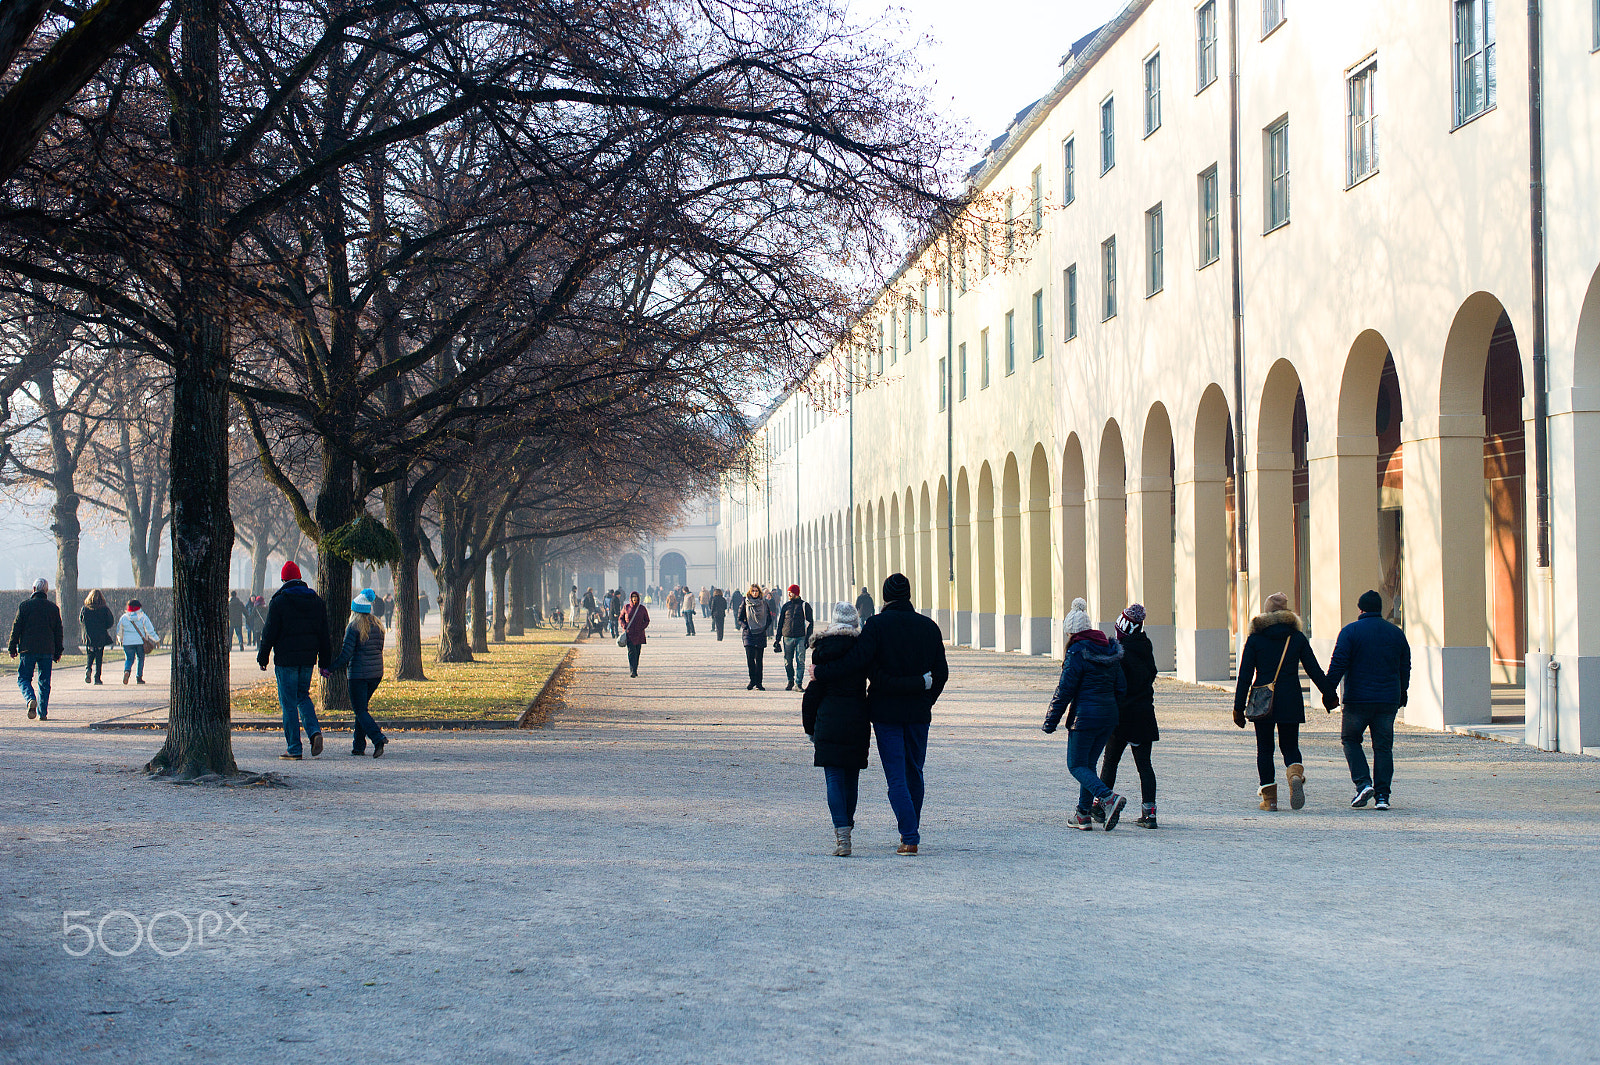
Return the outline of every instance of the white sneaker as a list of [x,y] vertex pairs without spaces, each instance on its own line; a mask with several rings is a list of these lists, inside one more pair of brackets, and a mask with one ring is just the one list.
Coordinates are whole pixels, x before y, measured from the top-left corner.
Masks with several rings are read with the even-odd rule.
[[1370,785],[1366,785],[1358,789],[1351,801],[1350,805],[1352,809],[1363,808],[1372,798],[1374,794],[1374,788]]

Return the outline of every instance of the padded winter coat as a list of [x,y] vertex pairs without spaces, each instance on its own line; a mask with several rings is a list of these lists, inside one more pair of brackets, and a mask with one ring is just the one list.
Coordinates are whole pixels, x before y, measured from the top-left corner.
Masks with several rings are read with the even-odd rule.
[[[1300,679],[1300,666],[1304,666],[1307,675],[1321,693],[1331,690],[1307,638],[1303,634],[1299,617],[1291,611],[1283,610],[1257,616],[1251,623],[1251,633],[1240,656],[1234,708],[1243,712],[1250,687],[1272,684],[1281,658],[1282,669],[1274,690],[1273,711],[1269,719],[1275,723],[1304,723],[1305,706]],[[1289,650],[1284,656],[1286,641]]]
[[[844,672],[828,681],[814,679],[806,686],[802,701],[802,724],[807,734],[814,738],[814,766],[862,769],[868,765],[871,732],[866,700],[866,679],[864,671]],[[812,659],[819,664],[838,661],[852,650],[858,638],[854,630],[847,628],[836,629],[830,626],[819,631],[811,647]]]
[[1126,695],[1127,684],[1121,664],[1125,654],[1120,643],[1110,640],[1097,630],[1074,635],[1069,643],[1064,659],[1062,673],[1047,712],[1045,723],[1047,731],[1054,731],[1070,707],[1077,707],[1071,729],[1088,731],[1115,726],[1118,720],[1120,700]]
[[326,607],[321,597],[301,580],[291,580],[283,585],[270,599],[266,620],[258,646],[258,664],[266,666],[272,653],[274,664],[285,667],[303,668],[319,664],[326,667],[333,657]]
[[810,639],[814,629],[813,615],[810,604],[801,599],[787,600],[779,613],[777,635],[781,638],[799,638]]
[[13,655],[19,654],[46,655],[58,658],[64,653],[64,632],[59,609],[48,597],[48,592],[38,591],[19,604],[9,643],[9,652]]
[[[917,612],[907,599],[885,603],[883,609],[865,622],[854,648],[844,658],[816,665],[816,677],[824,681],[864,671],[871,683],[866,702],[871,722],[896,725],[918,725],[931,723],[931,709],[950,677],[941,633],[935,621]],[[926,688],[923,676],[932,673],[932,688]]]
[[109,607],[103,605],[96,608],[83,607],[80,611],[80,621],[83,643],[86,648],[102,648],[112,645],[114,641],[111,630],[116,620]]
[[1127,688],[1120,702],[1116,738],[1128,744],[1142,744],[1158,741],[1160,737],[1154,706],[1153,686],[1158,673],[1151,642],[1143,630],[1129,634],[1120,634],[1118,640],[1124,652],[1122,668]]
[[1406,705],[1411,665],[1409,644],[1402,630],[1376,613],[1364,613],[1355,621],[1343,627],[1337,639],[1327,675],[1327,688],[1331,689],[1344,682],[1343,702],[1347,705]]
[[642,602],[636,605],[631,603],[623,608],[620,618],[620,624],[625,633],[628,644],[638,646],[648,643],[645,631],[650,621],[647,609]]
[[348,667],[347,679],[356,680],[381,680],[384,675],[383,653],[385,634],[380,625],[371,625],[367,639],[363,641],[353,620],[345,632],[341,649],[338,655],[328,667],[332,672]]
[[736,620],[742,630],[742,641],[745,646],[764,646],[775,619],[769,603],[765,598],[752,598],[747,595],[741,598]]

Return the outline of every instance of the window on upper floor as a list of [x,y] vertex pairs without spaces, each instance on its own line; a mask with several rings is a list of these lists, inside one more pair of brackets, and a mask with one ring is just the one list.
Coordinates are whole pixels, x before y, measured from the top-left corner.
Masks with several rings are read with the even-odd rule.
[[1494,0],[1454,0],[1454,81],[1455,125],[1460,125],[1493,108],[1496,102],[1495,49],[1496,30]]
[[1593,0],[1592,9],[1592,50],[1600,53],[1600,0]]
[[1220,202],[1218,180],[1218,167],[1214,164],[1198,176],[1199,264],[1202,268],[1217,261],[1220,256]]
[[1147,298],[1160,292],[1164,287],[1164,241],[1162,205],[1157,204],[1145,213],[1147,245]]
[[1115,237],[1111,237],[1102,243],[1102,260],[1103,296],[1102,319],[1108,320],[1117,314],[1117,297],[1116,290],[1117,270]]
[[1007,311],[1004,318],[1005,330],[1005,373],[1009,375],[1015,372],[1015,342],[1016,338],[1015,321],[1014,311]]
[[904,351],[908,356],[911,352],[912,336],[912,324],[915,301],[911,295],[907,294],[904,305],[903,332]]
[[964,342],[958,346],[958,400],[966,400],[968,391],[967,384],[967,346]]
[[1374,173],[1378,168],[1378,121],[1376,105],[1377,63],[1375,58],[1357,69],[1349,77],[1347,83],[1347,186],[1353,185]]
[[885,370],[885,343],[886,323],[880,322],[878,341],[877,360],[877,374],[882,375]]
[[959,291],[964,294],[968,289],[968,266],[966,242],[963,238],[959,243],[958,260],[958,277]]
[[1078,309],[1077,272],[1076,263],[1063,269],[1063,278],[1065,337],[1068,341],[1078,336]]
[[1045,352],[1044,297],[1043,289],[1035,292],[1032,298],[1033,324],[1033,360],[1038,361],[1043,359]]
[[1286,0],[1263,0],[1262,7],[1262,36],[1264,37],[1280,25],[1286,18]]
[[980,350],[979,354],[980,360],[980,388],[986,389],[990,383],[990,355],[989,330],[986,328],[980,331]]
[[921,292],[920,319],[920,339],[924,340],[928,339],[929,319],[929,306],[931,294],[930,287],[926,282],[922,286]]
[[979,277],[986,277],[990,268],[990,248],[991,228],[989,222],[985,221],[980,224],[979,238],[980,242],[979,253]]
[[1101,174],[1107,173],[1115,164],[1114,117],[1114,99],[1108,96],[1102,103],[1100,107]]
[[948,385],[947,374],[947,358],[941,357],[938,361],[939,393],[938,409],[943,412],[947,406]]
[[898,355],[898,311],[891,311],[888,327],[888,337],[889,359],[891,365],[897,364]]
[[1015,224],[1016,220],[1015,209],[1015,195],[1008,193],[1005,199],[1005,220],[1004,227],[1005,231],[1004,248],[1006,257],[1009,259],[1015,255]]
[[1196,92],[1201,91],[1214,82],[1218,75],[1217,46],[1217,21],[1216,0],[1206,0],[1196,11]]
[[1144,63],[1144,87],[1143,102],[1144,136],[1148,137],[1161,126],[1161,65],[1159,51],[1146,59]]
[[1290,215],[1290,201],[1288,120],[1286,116],[1271,125],[1264,132],[1264,145],[1266,186],[1265,193],[1265,230],[1270,231],[1288,223]]
[[1031,177],[1031,195],[1030,212],[1033,232],[1037,234],[1042,230],[1043,204],[1042,168],[1034,168]]
[[[1070,205],[1075,199],[1075,141],[1074,137],[1068,137],[1063,143],[1063,205]],[[1600,0],[1595,1],[1600,4]]]

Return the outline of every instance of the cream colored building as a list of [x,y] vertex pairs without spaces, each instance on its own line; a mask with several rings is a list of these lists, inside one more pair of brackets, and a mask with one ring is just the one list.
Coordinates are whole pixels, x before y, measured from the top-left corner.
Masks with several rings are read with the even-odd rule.
[[[1440,728],[1521,713],[1525,688],[1529,740],[1570,750],[1600,745],[1600,4],[1587,0],[1545,2],[1542,29],[1544,227],[1533,224],[1529,23],[1524,9],[1483,0],[1239,1],[1236,35],[1224,0],[1134,0],[1117,19],[1072,48],[1054,90],[1020,115],[972,177],[990,219],[989,239],[933,240],[882,291],[862,333],[769,410],[759,429],[757,477],[728,481],[721,504],[719,575],[727,582],[799,580],[813,600],[845,595],[898,569],[911,576],[916,600],[960,644],[1036,654],[1060,653],[1059,619],[1077,594],[1107,626],[1130,599],[1144,602],[1165,665],[1187,680],[1226,680],[1241,629],[1269,592],[1284,591],[1305,618],[1324,662],[1360,591],[1377,587],[1414,648],[1408,721]],[[1548,551],[1540,547],[1537,440],[1547,436]],[[1545,255],[1543,314],[1536,299],[1535,246]],[[1536,362],[1541,327],[1547,368],[1541,405]]]

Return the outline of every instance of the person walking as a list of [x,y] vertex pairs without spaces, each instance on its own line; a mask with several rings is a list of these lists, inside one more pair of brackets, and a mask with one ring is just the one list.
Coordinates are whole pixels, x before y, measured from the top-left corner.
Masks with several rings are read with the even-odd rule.
[[430,607],[430,600],[426,592],[420,592],[418,599],[419,621],[419,626],[426,621]]
[[[10,637],[8,650],[11,658],[18,659],[17,682],[25,702],[27,719],[47,720],[53,665],[59,661],[64,651],[64,633],[59,608],[49,598],[49,584],[45,578],[39,578],[34,582],[31,596],[19,604]],[[36,672],[38,677],[37,692],[33,684]]]
[[747,690],[765,690],[762,683],[764,651],[769,634],[775,620],[769,603],[758,584],[751,584],[746,596],[742,599],[736,617],[736,624],[742,631],[742,641],[745,647],[749,680]]
[[257,654],[258,664],[264,672],[272,655],[287,751],[278,757],[285,760],[302,759],[301,724],[310,737],[312,757],[320,756],[323,748],[323,736],[310,695],[310,685],[315,667],[328,668],[332,654],[326,606],[321,597],[304,582],[298,565],[291,560],[284,564],[280,574],[283,584],[271,599]]
[[1251,688],[1270,687],[1272,692],[1267,713],[1253,719],[1256,732],[1259,808],[1268,811],[1278,810],[1274,758],[1274,731],[1286,767],[1291,809],[1298,810],[1304,806],[1305,776],[1298,731],[1305,718],[1304,701],[1300,683],[1300,666],[1326,699],[1332,691],[1295,613],[1289,610],[1287,596],[1275,592],[1264,601],[1264,613],[1254,618],[1239,660],[1233,720],[1242,730],[1249,722],[1245,709]]
[[615,589],[611,592],[609,611],[609,626],[610,636],[614,639],[618,638],[620,633],[620,617],[624,604],[624,599],[620,589]]
[[874,601],[867,587],[863,586],[855,602],[855,607],[861,619],[863,624],[875,615],[875,606]]
[[683,586],[680,603],[682,614],[686,623],[686,635],[691,636],[696,635],[695,625],[696,601],[692,589],[688,586]]
[[[1382,617],[1382,596],[1375,590],[1367,590],[1358,599],[1359,618],[1340,629],[1327,673],[1324,704],[1330,713],[1341,701],[1333,694],[1343,681],[1341,742],[1355,789],[1350,807],[1361,808],[1375,797],[1377,810],[1390,810],[1393,763],[1394,724],[1399,709],[1407,704],[1411,665],[1410,647],[1403,630]],[[1370,770],[1363,746],[1364,734],[1370,730],[1374,755]]]
[[581,599],[575,584],[571,586],[569,598],[569,603],[573,627],[576,628],[582,624],[581,617]]
[[[1135,824],[1148,829],[1157,829],[1156,780],[1151,759],[1152,744],[1160,739],[1154,707],[1154,682],[1158,674],[1151,642],[1144,630],[1146,611],[1142,604],[1134,603],[1124,610],[1117,621],[1117,641],[1123,650],[1122,667],[1127,689],[1119,703],[1118,723],[1105,749],[1100,778],[1107,787],[1114,789],[1119,763],[1124,751],[1131,748],[1141,784],[1141,813]],[[1105,806],[1097,798],[1090,812],[1095,821],[1105,823]]]
[[720,589],[713,588],[709,606],[709,615],[718,643],[724,639],[724,627],[725,617],[728,605],[725,597]]
[[137,684],[144,684],[143,673],[147,654],[159,646],[160,638],[138,599],[132,599],[127,602],[125,610],[118,620],[116,633],[118,642],[124,653],[124,667],[123,685],[128,684],[131,675]]
[[1099,802],[1106,832],[1117,826],[1127,800],[1107,785],[1095,771],[1101,754],[1113,736],[1119,720],[1119,704],[1127,695],[1127,682],[1121,665],[1125,654],[1120,643],[1111,640],[1089,620],[1085,599],[1075,598],[1064,623],[1066,647],[1061,675],[1041,729],[1048,734],[1055,733],[1065,715],[1069,734],[1067,757],[1069,773],[1080,783],[1078,803],[1070,823],[1079,830],[1092,830],[1096,821],[1092,804]]
[[230,595],[227,605],[228,618],[231,637],[238,640],[240,651],[244,650],[244,605],[239,599],[235,591],[230,591]]
[[102,684],[102,673],[105,648],[114,642],[111,630],[117,621],[100,589],[94,589],[86,598],[80,612],[80,629],[86,654],[85,683]]
[[774,650],[783,652],[788,682],[785,690],[806,689],[806,649],[814,629],[812,607],[801,598],[801,591],[798,585],[789,585],[788,599],[779,611]]
[[678,593],[677,588],[675,587],[667,593],[665,600],[665,605],[669,615],[675,615],[679,613]]
[[340,652],[322,673],[326,676],[341,669],[347,669],[347,685],[354,716],[352,756],[364,756],[368,739],[373,745],[373,759],[382,757],[388,740],[370,714],[370,700],[384,676],[383,654],[385,630],[376,612],[376,597],[364,590],[351,601],[352,618],[345,632]]
[[244,626],[249,646],[254,646],[258,643],[260,630],[264,622],[264,606],[260,596],[249,596],[246,601],[244,615]]
[[920,842],[920,821],[925,796],[925,765],[932,708],[948,681],[949,673],[941,631],[933,620],[917,612],[911,602],[911,585],[906,575],[894,573],[883,584],[883,610],[863,622],[859,639],[847,655],[831,662],[813,664],[815,679],[829,682],[859,671],[871,679],[866,702],[901,840],[897,855],[917,855]]
[[[825,681],[813,679],[804,686],[801,710],[802,726],[814,744],[814,765],[824,770],[827,803],[835,833],[835,856],[848,857],[851,853],[851,837],[859,791],[859,774],[868,764],[871,736],[871,727],[866,704],[866,675],[862,669]],[[860,617],[849,603],[836,603],[830,621],[809,637],[812,662],[827,663],[844,658],[854,647],[860,632]]]
[[645,631],[650,622],[648,610],[640,600],[639,592],[635,591],[631,595],[628,603],[621,612],[620,623],[625,635],[630,673],[631,677],[637,677],[641,649],[647,641]]
[[709,619],[709,607],[711,595],[710,590],[707,586],[702,586],[699,597],[700,615],[702,619]]

